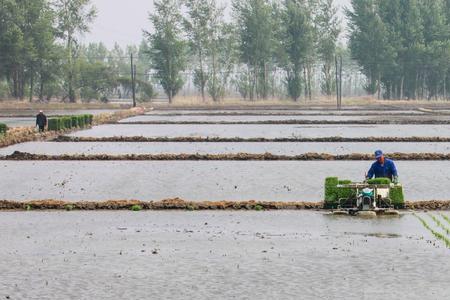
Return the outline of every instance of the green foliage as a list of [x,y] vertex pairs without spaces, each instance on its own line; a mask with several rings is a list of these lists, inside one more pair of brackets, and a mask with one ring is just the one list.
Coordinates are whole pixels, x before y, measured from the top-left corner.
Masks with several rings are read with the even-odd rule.
[[67,54],[66,56],[67,60],[65,73],[67,76],[65,82],[65,88],[70,102],[75,102],[76,98],[76,66],[75,61],[76,55],[75,48],[77,44],[77,36],[86,32],[89,30],[88,26],[96,17],[96,9],[91,5],[90,0],[57,0],[53,3],[55,10],[57,27],[56,29],[58,34],[66,43]]
[[49,118],[48,121],[48,130],[51,131],[58,131],[66,129],[79,128],[84,128],[84,127],[92,125],[93,115],[89,114],[84,114],[86,115],[81,115],[67,116],[56,118]]
[[142,210],[142,206],[138,205],[133,205],[131,208],[132,211],[141,211]]
[[69,117],[71,118],[71,127],[75,127],[74,128],[79,126],[78,123],[78,116],[73,116]]
[[242,63],[246,65],[248,71],[251,75],[249,95],[250,100],[257,98],[267,98],[270,92],[270,74],[269,70],[273,68],[273,60],[276,47],[275,29],[277,24],[274,13],[275,9],[269,0],[233,0],[233,5],[238,41],[239,58]]
[[150,15],[150,19],[153,25],[154,29],[152,33],[146,32],[150,46],[150,55],[152,63],[152,67],[156,70],[156,77],[162,86],[169,99],[170,103],[183,86],[183,80],[180,73],[185,69],[186,61],[186,43],[182,38],[180,4],[178,0],[154,0],[154,13]]
[[364,73],[369,79],[368,90],[372,93],[384,91],[384,98],[428,99],[442,97],[448,95],[447,87],[450,70],[450,20],[446,12],[447,0],[424,1],[414,0],[409,1],[397,0],[386,1],[366,0],[352,0],[352,10],[347,11],[350,29],[350,48],[353,56],[362,67]]
[[263,206],[262,206],[258,204],[256,206],[255,204],[254,210],[259,211],[263,211],[264,210]]
[[283,55],[283,66],[286,72],[286,76],[287,90],[289,95],[294,101],[298,100],[302,92],[302,82],[307,78],[302,78],[302,74],[305,68],[309,66],[314,46],[314,30],[312,22],[312,13],[309,9],[306,2],[291,0],[285,1],[281,11],[281,30],[280,35],[281,47]]
[[71,204],[66,204],[68,205],[64,205],[66,206],[64,207],[66,211],[70,211],[74,210],[74,206]]
[[58,131],[62,128],[60,128],[59,118],[48,118],[48,130],[51,131]]
[[395,208],[404,208],[405,202],[403,190],[403,187],[399,185],[395,185],[397,186],[391,187],[389,196]]
[[373,178],[375,179],[371,179],[367,180],[368,185],[369,184],[380,185],[391,184],[391,180],[388,178]]
[[323,93],[328,96],[331,96],[335,90],[336,86],[334,66],[336,51],[336,46],[340,33],[341,33],[340,22],[337,16],[338,12],[333,0],[319,0],[319,11],[316,19],[318,48],[317,47],[318,55],[323,65],[322,70],[322,76],[321,89]]
[[6,124],[2,123],[0,123],[0,135],[2,135],[6,133],[8,128]]

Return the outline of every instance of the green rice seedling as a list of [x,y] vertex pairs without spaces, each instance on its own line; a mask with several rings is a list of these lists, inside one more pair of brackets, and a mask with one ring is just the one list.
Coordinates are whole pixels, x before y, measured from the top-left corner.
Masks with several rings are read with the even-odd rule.
[[56,131],[60,130],[59,126],[59,122],[58,118],[49,118],[48,121],[48,130],[52,131]]
[[71,129],[72,127],[72,119],[69,115],[69,117],[65,117],[61,118],[64,125],[64,129]]
[[449,224],[450,224],[450,219],[447,215],[440,213],[442,214],[440,214],[445,221]]
[[78,127],[83,128],[85,127],[85,123],[86,124],[84,115],[79,115],[77,116],[76,116],[78,124]]
[[395,186],[390,188],[390,192],[389,196],[395,208],[399,209],[404,208],[405,204],[404,194],[403,192],[403,188],[401,185],[397,185]]
[[443,241],[448,249],[449,247],[450,249],[450,239],[438,232],[431,228],[427,222],[422,218],[416,214],[414,212],[414,216],[421,222],[424,227],[428,230],[439,240]]
[[187,205],[186,208],[188,211],[192,211],[196,210],[196,207],[193,205]]
[[65,204],[65,210],[68,211],[72,211],[74,208],[75,207],[71,204],[67,204],[66,206]]
[[132,211],[141,211],[142,210],[142,206],[138,205],[133,205],[131,208]]
[[256,206],[255,204],[254,210],[259,211],[263,211],[264,209],[262,205],[257,204]]
[[30,205],[26,205],[25,208],[26,211],[31,211],[32,210],[32,206]]
[[79,127],[78,118],[77,116],[72,116],[70,117],[71,119],[71,128],[74,128]]
[[387,184],[391,184],[391,180],[388,178],[373,178],[375,179],[371,179],[367,180],[367,183],[370,184],[382,185]]
[[440,220],[433,215],[429,213],[428,212],[428,216],[436,223],[436,225],[446,232],[447,235],[450,235],[450,229],[449,229],[443,224],[442,223]]
[[3,123],[0,123],[0,135],[2,135],[6,133],[8,128],[7,129],[7,125]]

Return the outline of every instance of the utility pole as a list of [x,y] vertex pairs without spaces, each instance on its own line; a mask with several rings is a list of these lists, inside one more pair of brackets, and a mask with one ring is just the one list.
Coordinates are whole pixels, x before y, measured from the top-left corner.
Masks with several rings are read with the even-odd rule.
[[131,52],[131,71],[132,89],[133,107],[136,107],[136,103],[135,86],[136,68],[133,61],[133,55]]
[[340,94],[339,91],[340,87],[339,80],[339,76],[338,59],[336,54],[335,59],[335,67],[336,87],[336,101],[338,111],[340,108],[339,102],[340,98]]
[[343,79],[342,81],[343,69],[343,62],[342,55],[340,55],[340,78],[339,85],[340,83],[339,92],[339,111],[342,107],[342,85]]

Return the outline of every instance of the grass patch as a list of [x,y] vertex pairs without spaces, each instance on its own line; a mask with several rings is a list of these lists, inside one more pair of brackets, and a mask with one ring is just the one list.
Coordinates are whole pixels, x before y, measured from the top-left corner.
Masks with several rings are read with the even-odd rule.
[[134,205],[131,207],[131,211],[141,211],[142,210],[142,206],[138,205]]
[[416,214],[414,212],[414,216],[421,222],[424,227],[428,230],[439,240],[443,241],[448,249],[449,247],[450,249],[450,239],[448,238],[444,235],[438,232],[431,228],[431,226],[422,218]]

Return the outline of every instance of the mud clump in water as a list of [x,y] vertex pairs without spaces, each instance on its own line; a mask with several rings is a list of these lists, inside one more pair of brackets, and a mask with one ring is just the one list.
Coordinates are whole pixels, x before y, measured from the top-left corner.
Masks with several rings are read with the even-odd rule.
[[[107,154],[83,155],[85,154],[65,155],[56,155],[32,154],[25,152],[15,151],[13,154],[1,157],[0,159],[7,160],[16,160],[23,161],[27,160],[46,161],[50,160],[57,161],[166,161],[171,160],[188,161],[365,161],[374,159],[372,154],[357,154],[359,153],[340,155],[335,155],[324,153],[308,153],[290,156],[288,155],[277,155],[269,153],[256,154],[252,153],[220,154],[142,154],[111,155]],[[412,161],[431,161],[450,160],[450,154],[428,153],[387,153],[387,157],[397,160]]]

